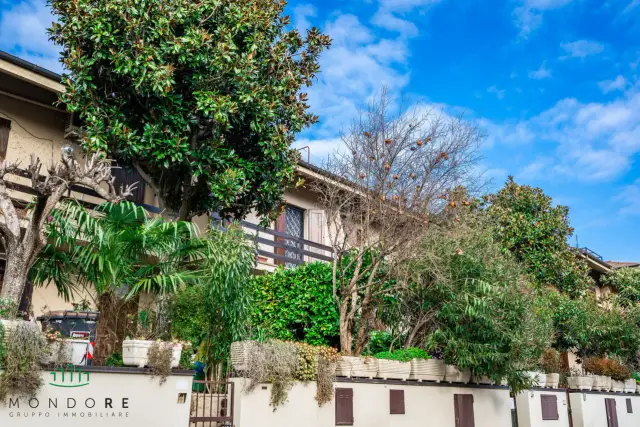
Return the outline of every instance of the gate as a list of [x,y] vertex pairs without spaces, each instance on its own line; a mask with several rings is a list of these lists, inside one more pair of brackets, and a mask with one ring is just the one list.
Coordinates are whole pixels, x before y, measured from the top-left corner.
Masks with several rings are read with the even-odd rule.
[[222,382],[195,380],[191,400],[190,427],[233,427],[234,398],[234,383],[230,382]]

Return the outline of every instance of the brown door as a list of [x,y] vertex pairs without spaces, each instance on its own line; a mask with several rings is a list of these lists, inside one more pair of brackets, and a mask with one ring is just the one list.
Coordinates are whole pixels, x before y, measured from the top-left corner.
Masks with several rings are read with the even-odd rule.
[[455,394],[454,397],[455,425],[455,427],[474,427],[473,395],[469,394]]
[[347,388],[336,388],[335,393],[335,422],[337,426],[353,426],[354,422],[353,411],[353,389]]
[[605,403],[607,419],[607,427],[619,427],[617,416],[616,401],[615,399],[608,398],[605,399]]

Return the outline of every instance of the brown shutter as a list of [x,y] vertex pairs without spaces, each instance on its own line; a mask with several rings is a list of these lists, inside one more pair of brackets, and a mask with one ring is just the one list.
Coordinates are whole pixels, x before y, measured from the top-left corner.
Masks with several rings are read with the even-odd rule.
[[543,420],[559,420],[559,416],[557,402],[557,395],[541,395],[542,417]]
[[475,427],[474,419],[473,402],[473,395],[469,394],[455,394],[454,397],[455,423],[455,427]]
[[0,159],[6,159],[6,154],[7,154],[9,134],[11,129],[11,121],[0,117]]
[[353,389],[341,388],[337,388],[335,392],[336,400],[335,398],[336,421],[336,425],[342,425],[351,426],[354,424],[353,409]]
[[390,414],[395,414],[400,415],[405,413],[404,390],[390,390]]
[[125,188],[130,185],[136,184],[136,188],[132,191],[133,195],[127,198],[137,204],[141,204],[144,203],[145,183],[143,179],[136,169],[132,167],[123,166],[121,167],[116,166],[112,168],[112,174],[115,179],[114,184],[117,191],[120,191],[121,187]]
[[627,413],[633,414],[632,402],[630,398],[628,398],[626,399],[626,403]]
[[607,398],[605,400],[605,404],[607,419],[607,427],[619,427],[617,416],[616,401],[615,399]]

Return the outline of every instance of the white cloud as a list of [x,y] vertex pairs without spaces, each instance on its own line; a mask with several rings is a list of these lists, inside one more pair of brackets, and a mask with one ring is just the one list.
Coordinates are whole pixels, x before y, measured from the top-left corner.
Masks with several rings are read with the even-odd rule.
[[561,57],[561,59],[576,58],[580,58],[582,59],[588,56],[595,55],[603,52],[605,48],[604,44],[600,43],[596,41],[584,40],[576,40],[578,41],[563,43],[561,44],[561,48],[565,51],[566,55]]
[[638,179],[633,183],[623,187],[618,195],[614,199],[622,203],[624,205],[620,208],[619,213],[625,215],[640,215],[640,179]]
[[379,6],[378,10],[372,19],[372,23],[377,26],[393,32],[397,32],[404,37],[414,37],[419,34],[419,30],[417,26],[408,19],[410,14],[423,12],[429,7],[440,2],[440,0],[379,0]]
[[574,1],[572,0],[523,0],[513,12],[515,25],[519,30],[519,34],[521,38],[526,38],[541,26],[543,22],[543,16],[545,12],[563,7]]
[[623,11],[623,13],[628,13],[630,12],[637,7],[640,6],[640,0],[632,0],[625,8]]
[[[547,110],[529,119],[513,123],[499,124],[485,121],[482,126],[494,144],[512,144],[518,140],[551,144],[555,144],[552,160],[547,159],[543,162],[538,158],[525,167],[521,172],[530,177],[536,176],[549,178],[560,176],[585,181],[610,181],[628,171],[631,167],[633,159],[640,151],[640,92],[639,88],[626,92],[612,101],[600,103],[582,103],[572,98],[563,99]],[[517,128],[523,137],[514,138]]]
[[4,50],[17,55],[26,60],[34,63],[50,70],[58,72],[62,70],[62,65],[58,62],[59,54],[59,48],[49,41],[46,31],[55,20],[45,1],[31,0],[25,0],[9,7],[4,6],[0,13],[0,49]]
[[[321,117],[321,122],[300,137],[304,139],[335,140],[341,131],[346,129],[372,96],[379,93],[381,86],[387,86],[393,94],[405,88],[409,81],[409,74],[406,70],[409,52],[405,39],[379,38],[354,15],[339,15],[325,25],[324,30],[333,40],[332,47],[321,55],[318,79],[308,91],[312,113]],[[316,155],[314,147],[311,154]],[[323,148],[327,144],[320,144]]]
[[603,93],[607,94],[607,93],[615,91],[624,90],[627,86],[628,83],[625,77],[619,74],[614,80],[605,80],[598,83]]
[[506,91],[507,90],[502,89],[498,89],[498,87],[494,85],[488,88],[487,89],[487,93],[493,94],[499,99],[503,99],[505,95]]
[[546,62],[548,61],[544,61],[541,65],[539,69],[532,71],[529,72],[529,78],[533,79],[538,80],[549,78],[552,76],[551,70],[547,68],[546,67]]
[[312,24],[308,19],[316,16],[316,9],[313,5],[309,4],[302,4],[295,7],[293,13],[293,20],[297,28],[300,32],[304,34],[306,30],[311,28]]

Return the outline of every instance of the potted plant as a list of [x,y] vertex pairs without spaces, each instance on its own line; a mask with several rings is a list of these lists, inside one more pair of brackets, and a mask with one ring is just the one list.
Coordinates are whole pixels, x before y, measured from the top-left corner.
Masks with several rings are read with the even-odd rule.
[[425,352],[420,354],[416,354],[411,360],[411,374],[410,378],[419,381],[417,382],[428,381],[434,381],[439,383],[444,380],[445,374],[445,364],[443,360],[439,360],[431,357],[428,353]]
[[611,378],[609,375],[608,361],[607,359],[592,357],[584,358],[583,367],[586,372],[593,374],[594,381],[592,389],[594,390],[607,391],[611,390]]
[[460,370],[457,366],[453,365],[445,365],[445,376],[444,381],[451,383],[465,383],[465,384],[469,382],[471,377],[471,370],[468,368]]
[[586,390],[584,391],[592,390],[593,384],[593,376],[584,375],[581,369],[575,367],[570,369],[570,375],[567,379],[567,384],[570,389],[579,390]]
[[630,376],[630,372],[628,368],[616,360],[614,359],[606,359],[607,370],[612,379],[612,392],[624,392],[625,388],[625,382]]
[[536,371],[527,371],[523,373],[530,378],[531,378],[533,387],[545,387],[546,383],[546,374]]
[[350,358],[351,362],[351,373],[353,377],[360,377],[364,378],[373,379],[378,373],[378,360],[372,357],[356,357],[354,358]]
[[419,358],[424,359],[430,356],[423,350],[416,348],[410,348],[394,351],[389,351],[377,353],[375,356],[378,361],[378,377],[384,379],[393,379],[406,380],[410,378],[412,371],[412,365],[411,360]]
[[560,370],[560,354],[556,350],[551,348],[546,348],[544,351],[540,361],[540,366],[546,375],[545,382],[544,386],[551,388],[558,388],[559,384],[560,376],[559,374]]
[[152,346],[157,343],[166,346],[172,346],[172,351],[171,368],[176,368],[179,366],[182,350],[182,344],[176,341],[170,342],[147,340],[143,337],[139,337],[138,339],[131,339],[127,337],[123,342],[123,347],[122,356],[124,365],[135,366],[142,368],[149,365],[149,360],[148,353]]

